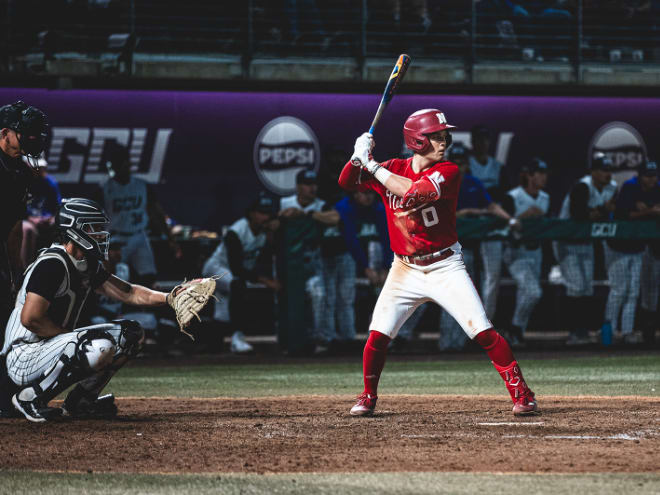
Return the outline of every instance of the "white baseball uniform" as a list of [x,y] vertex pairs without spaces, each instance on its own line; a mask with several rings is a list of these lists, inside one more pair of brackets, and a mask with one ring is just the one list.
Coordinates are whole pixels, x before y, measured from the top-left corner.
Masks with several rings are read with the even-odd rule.
[[[512,240],[505,249],[504,258],[510,272],[515,281],[517,288],[515,309],[512,324],[525,331],[532,312],[542,295],[540,283],[542,255],[542,251],[539,243],[520,243]],[[540,190],[535,198],[527,193],[523,187],[518,187],[506,193],[513,199],[513,216],[518,216],[533,207],[537,207],[546,215],[549,209],[550,199],[548,194]]]
[[[594,248],[594,244],[602,241],[568,242],[555,241],[553,245],[554,251],[560,265],[563,280],[566,287],[566,295],[570,297],[580,297],[593,296]],[[588,194],[586,198],[586,209],[592,209],[602,206],[614,197],[617,187],[616,182],[612,181],[600,190],[594,186],[591,175],[587,175],[581,179],[571,192],[565,198],[559,215],[559,219],[587,220],[588,218],[573,218],[571,211],[576,209],[571,202],[571,196],[576,189],[586,190]],[[588,210],[580,213],[588,216]]]
[[[323,268],[321,258],[320,250],[318,246],[307,249],[303,254],[303,261],[306,271],[312,275],[306,280],[305,289],[311,303],[311,309],[314,321],[314,338],[322,339],[328,333],[324,328],[327,322],[327,313],[325,310],[325,288],[323,278]],[[301,205],[296,194],[281,198],[280,203],[280,211],[290,208],[295,208],[301,210],[306,213],[313,212],[322,211],[325,205],[324,201],[317,198],[309,204],[305,206]]]
[[[52,373],[52,369],[61,362],[61,356],[72,357],[81,341],[85,338],[87,331],[91,329],[100,329],[111,335],[117,344],[116,353],[122,352],[122,329],[119,323],[109,323],[80,328],[75,328],[81,311],[90,292],[104,283],[110,275],[98,262],[91,263],[89,271],[83,275],[75,268],[63,246],[55,244],[42,253],[28,269],[13,310],[5,330],[5,343],[1,354],[6,356],[7,369],[10,377],[17,385],[27,385],[45,375]],[[69,331],[49,338],[40,337],[21,324],[21,314],[28,292],[36,293],[49,301],[48,316],[55,324]]]
[[[214,319],[224,322],[230,322],[229,306],[230,292],[230,286],[234,278],[229,266],[227,244],[223,241],[205,263],[202,272],[203,276],[208,277],[221,275],[216,284],[217,299],[215,305]],[[266,244],[267,240],[265,232],[261,232],[256,235],[252,232],[247,217],[243,217],[232,224],[227,230],[236,234],[241,243],[243,251],[243,267],[250,272],[255,269],[259,255]]]
[[391,248],[396,255],[375,307],[370,328],[394,338],[403,324],[419,305],[428,301],[435,302],[448,312],[458,322],[469,337],[473,338],[479,333],[492,327],[476,290],[466,270],[456,232],[456,219],[455,215],[460,179],[457,166],[449,162],[438,163],[416,175],[412,168],[412,158],[391,160],[380,164],[395,174],[411,179],[420,192],[414,205],[404,204],[402,199],[392,194],[379,182],[370,176],[364,181],[351,185],[361,190],[374,189],[382,198],[386,211]]
[[147,233],[149,219],[147,211],[148,194],[146,182],[132,176],[127,184],[122,184],[111,178],[103,184],[104,207],[106,212],[110,218],[110,230],[114,242],[121,243],[122,260],[130,265],[140,276],[156,274],[155,260]]
[[[481,290],[486,311],[489,318],[494,318],[501,277],[501,272],[504,248],[504,242],[500,239],[484,240],[480,243],[479,249],[482,260],[482,277]],[[482,164],[473,156],[469,156],[469,166],[471,175],[480,180],[484,187],[488,190],[499,186],[501,170],[504,165],[489,155],[486,164]],[[491,232],[492,235],[507,235],[507,228]],[[500,200],[494,197],[495,201]]]

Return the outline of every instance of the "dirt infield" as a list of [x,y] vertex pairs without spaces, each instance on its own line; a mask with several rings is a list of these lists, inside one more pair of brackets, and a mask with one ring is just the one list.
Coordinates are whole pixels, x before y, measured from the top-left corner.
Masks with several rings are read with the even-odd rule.
[[653,398],[543,397],[543,415],[515,420],[510,412],[510,402],[499,396],[382,396],[374,418],[355,418],[347,415],[353,398],[317,396],[249,399],[119,399],[120,417],[113,421],[63,421],[39,425],[22,420],[0,420],[0,468],[16,470],[195,473],[200,472],[346,472],[433,471],[560,472],[658,472],[660,468],[660,400]]

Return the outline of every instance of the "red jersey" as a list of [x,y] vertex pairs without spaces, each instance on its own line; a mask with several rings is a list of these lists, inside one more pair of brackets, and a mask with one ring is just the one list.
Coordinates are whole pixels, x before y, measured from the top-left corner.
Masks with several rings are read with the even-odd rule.
[[457,242],[456,223],[456,207],[460,182],[460,177],[457,166],[450,162],[437,163],[418,174],[412,170],[412,158],[407,159],[393,159],[380,164],[392,173],[413,180],[413,185],[403,198],[398,197],[367,172],[353,166],[350,161],[346,164],[339,180],[340,186],[350,190],[374,190],[382,197],[386,210],[391,249],[398,255],[422,255],[438,251],[448,247]]

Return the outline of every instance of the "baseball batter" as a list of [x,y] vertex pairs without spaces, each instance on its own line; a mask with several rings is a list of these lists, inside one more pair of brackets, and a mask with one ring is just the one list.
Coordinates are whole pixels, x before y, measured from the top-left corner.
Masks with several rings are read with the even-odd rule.
[[375,144],[372,136],[366,132],[356,140],[353,156],[343,169],[338,183],[347,190],[375,190],[382,198],[386,209],[391,247],[396,256],[375,307],[363,356],[364,390],[351,410],[351,414],[361,416],[373,414],[377,400],[377,387],[384,365],[388,346],[410,314],[422,303],[433,300],[456,319],[468,336],[483,347],[503,379],[514,403],[513,412],[515,416],[535,414],[539,410],[534,395],[527,385],[509,345],[493,328],[463,262],[456,231],[456,207],[460,182],[459,170],[455,164],[442,160],[453,139],[449,132],[454,126],[448,124],[443,113],[435,108],[416,111],[406,120],[403,130],[404,139],[413,156],[407,159],[393,159],[380,163],[373,160],[371,152]]

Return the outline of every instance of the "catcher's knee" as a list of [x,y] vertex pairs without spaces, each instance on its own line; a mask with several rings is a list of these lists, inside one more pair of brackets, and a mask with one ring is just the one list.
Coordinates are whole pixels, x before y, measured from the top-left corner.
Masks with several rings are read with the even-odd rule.
[[30,383],[33,395],[47,402],[64,390],[75,383],[90,376],[95,373],[104,369],[111,365],[116,351],[116,343],[111,333],[99,328],[79,332],[77,341],[71,341],[64,348],[63,352],[55,362],[37,378]]
[[107,332],[102,331],[100,332],[86,332],[81,338],[76,346],[75,355],[76,360],[82,368],[86,368],[91,371],[99,371],[111,364],[116,351],[116,344],[114,338]]
[[116,320],[112,322],[119,326],[119,337],[117,340],[118,348],[118,352],[129,357],[135,357],[141,350],[145,337],[144,330],[138,322],[134,320]]

